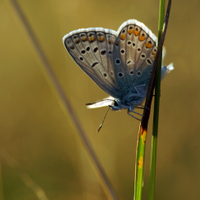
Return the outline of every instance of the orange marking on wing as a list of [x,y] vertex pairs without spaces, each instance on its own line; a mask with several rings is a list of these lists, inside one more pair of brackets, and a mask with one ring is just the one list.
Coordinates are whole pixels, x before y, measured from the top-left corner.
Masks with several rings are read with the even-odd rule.
[[94,36],[90,36],[88,39],[90,43],[91,42],[95,40],[95,37]]
[[133,33],[133,29],[129,29],[128,32],[130,35]]
[[78,38],[74,40],[75,44],[79,44],[80,43],[80,39]]
[[145,43],[146,48],[152,48],[154,46],[152,44],[147,42],[146,45]]
[[104,41],[105,37],[103,36],[99,36],[98,39],[99,43],[100,42]]
[[140,42],[141,41],[145,40],[146,37],[142,35],[140,35],[139,38]]
[[81,39],[83,42],[87,40],[87,37],[83,36],[85,37],[81,37]]
[[152,53],[154,56],[155,59],[156,55],[156,54],[153,50]]
[[138,36],[140,32],[137,28],[134,32],[135,36]]
[[120,36],[120,37],[123,41],[126,37],[126,34],[124,33],[123,32]]

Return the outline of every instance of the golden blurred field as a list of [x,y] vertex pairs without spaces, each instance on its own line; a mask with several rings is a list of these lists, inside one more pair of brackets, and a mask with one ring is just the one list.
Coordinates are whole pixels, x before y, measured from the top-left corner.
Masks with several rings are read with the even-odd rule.
[[[0,200],[39,200],[35,192],[21,180],[24,171],[34,183],[44,191],[49,200],[75,200],[79,199],[92,200],[102,200],[107,198],[95,173],[69,114],[64,109],[55,90],[50,83],[23,27],[13,8],[10,0],[0,0],[0,31],[1,35],[0,62],[0,152],[7,152],[6,156],[1,156],[0,171]],[[92,110],[86,109],[85,103],[96,101],[107,96],[75,63],[67,53],[62,43],[62,37],[70,31],[81,28],[94,27],[103,27],[116,30],[125,21],[132,18],[139,20],[148,26],[157,35],[158,14],[159,0],[147,0],[116,0],[83,0],[67,0],[31,1],[19,0],[18,2],[33,30],[56,75],[69,98],[73,108],[82,126],[120,199],[132,199],[135,155],[136,144],[139,122],[127,115],[126,111],[118,112],[109,112],[102,130],[98,134],[96,131],[103,118],[107,108]],[[200,185],[200,136],[199,132],[200,124],[200,93],[199,40],[200,28],[199,24],[200,16],[200,0],[182,1],[178,0],[172,2],[172,8],[165,43],[167,53],[164,64],[174,63],[175,70],[166,76],[162,83],[162,89],[158,145],[157,170],[155,200],[162,200],[189,199],[196,200],[200,199],[199,189]],[[151,117],[147,139],[144,179],[143,199],[148,199],[149,173],[149,162],[152,117]],[[14,158],[15,166],[8,162]]]

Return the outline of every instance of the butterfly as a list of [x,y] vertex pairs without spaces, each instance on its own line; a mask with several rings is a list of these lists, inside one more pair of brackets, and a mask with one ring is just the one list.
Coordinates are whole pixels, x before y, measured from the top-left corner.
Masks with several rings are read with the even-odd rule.
[[[140,114],[134,111],[134,109],[142,105],[143,100],[145,99],[153,64],[157,51],[157,37],[142,23],[133,19],[122,23],[117,32],[111,29],[97,28],[78,29],[69,33],[63,37],[63,42],[66,49],[70,55],[82,70],[103,90],[111,96],[95,103],[86,104],[88,108],[95,108],[109,106],[111,110],[116,110],[127,109],[127,113],[131,116],[138,119],[130,113]],[[173,69],[173,64],[166,66],[162,66],[161,77]],[[163,53],[163,59],[165,53]]]

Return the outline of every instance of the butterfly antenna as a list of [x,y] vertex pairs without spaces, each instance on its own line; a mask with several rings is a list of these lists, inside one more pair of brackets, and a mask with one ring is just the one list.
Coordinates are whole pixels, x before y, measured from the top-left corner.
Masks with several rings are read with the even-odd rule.
[[108,112],[110,108],[110,106],[107,110],[103,120],[98,129],[97,132],[99,132],[102,127]]

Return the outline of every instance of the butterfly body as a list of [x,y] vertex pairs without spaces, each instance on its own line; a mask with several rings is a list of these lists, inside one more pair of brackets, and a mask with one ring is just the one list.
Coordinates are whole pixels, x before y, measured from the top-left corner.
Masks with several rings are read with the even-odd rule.
[[[97,28],[80,29],[75,31],[73,31],[63,37],[63,42],[68,52],[74,60],[85,73],[102,89],[111,96],[103,100],[92,104],[88,104],[88,108],[94,108],[108,106],[113,110],[127,109],[128,113],[133,111],[136,106],[141,105],[146,95],[147,90],[153,64],[157,50],[157,38],[144,24],[136,20],[128,20],[120,26],[117,32],[111,29]],[[162,66],[162,78],[166,72],[172,70],[173,68],[172,64],[168,66]]]

